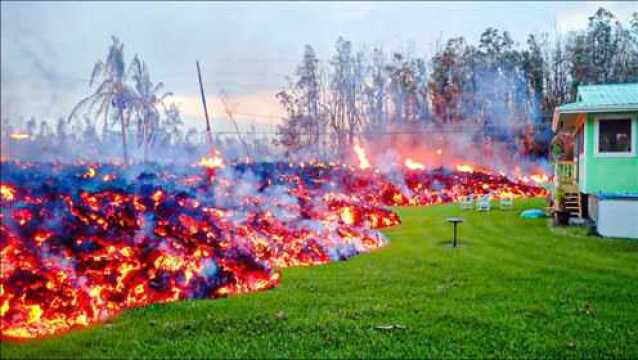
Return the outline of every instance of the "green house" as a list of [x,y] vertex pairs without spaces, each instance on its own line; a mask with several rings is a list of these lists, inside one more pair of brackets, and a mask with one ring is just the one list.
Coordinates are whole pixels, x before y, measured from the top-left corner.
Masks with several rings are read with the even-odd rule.
[[561,195],[562,206],[579,217],[589,218],[595,222],[598,231],[602,236],[638,237],[638,83],[625,84],[579,86],[577,93],[577,98],[575,102],[562,105],[555,109],[552,125],[554,132],[568,133],[574,139],[573,160],[559,161],[555,164],[556,193]]

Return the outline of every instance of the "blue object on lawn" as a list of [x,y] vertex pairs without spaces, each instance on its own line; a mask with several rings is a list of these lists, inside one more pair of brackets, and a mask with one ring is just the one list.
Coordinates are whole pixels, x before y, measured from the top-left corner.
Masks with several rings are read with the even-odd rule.
[[545,212],[539,209],[529,209],[521,212],[520,217],[526,219],[532,219],[541,218],[545,217]]

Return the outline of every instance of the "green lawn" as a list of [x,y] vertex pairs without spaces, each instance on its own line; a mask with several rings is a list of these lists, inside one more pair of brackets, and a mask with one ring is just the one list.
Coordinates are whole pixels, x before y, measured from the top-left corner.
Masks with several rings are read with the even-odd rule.
[[[638,357],[638,241],[604,239],[579,235],[575,232],[551,232],[545,219],[523,220],[517,216],[521,208],[543,205],[540,199],[517,203],[515,211],[483,213],[461,212],[456,205],[398,209],[404,224],[385,232],[392,242],[385,248],[372,254],[361,255],[347,261],[318,267],[285,269],[280,287],[269,291],[219,300],[203,300],[151,306],[126,312],[108,323],[56,337],[19,344],[3,343],[1,357],[92,358],[189,357],[242,358],[267,357],[425,357],[429,358],[470,357]],[[453,250],[449,243],[451,229],[444,218],[459,214],[467,219],[460,227],[461,247]],[[377,328],[386,325],[400,325],[393,328]]]

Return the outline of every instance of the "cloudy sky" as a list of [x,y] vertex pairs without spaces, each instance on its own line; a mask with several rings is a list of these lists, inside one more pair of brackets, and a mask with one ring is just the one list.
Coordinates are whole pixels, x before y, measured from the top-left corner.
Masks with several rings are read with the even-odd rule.
[[34,3],[1,1],[1,118],[16,123],[30,116],[52,120],[67,114],[76,101],[88,93],[88,78],[96,59],[105,57],[111,34],[118,36],[125,44],[125,54],[128,60],[137,53],[147,62],[153,78],[164,82],[176,95],[173,100],[180,105],[188,126],[201,127],[202,119],[194,62],[199,58],[203,67],[203,76],[216,129],[230,129],[218,98],[221,90],[225,92],[244,128],[251,123],[264,131],[271,128],[281,112],[274,95],[285,83],[285,76],[291,74],[301,58],[304,44],[312,44],[321,59],[330,57],[336,38],[341,35],[360,46],[368,47],[383,46],[386,50],[409,49],[417,54],[430,55],[437,41],[461,34],[474,43],[486,27],[493,26],[510,31],[516,41],[523,42],[528,33],[569,31],[585,25],[588,17],[600,6],[608,8],[624,22],[637,7],[633,2],[534,2],[366,3],[362,2],[340,3],[298,2],[262,3],[212,3],[124,2],[110,3],[38,2]]

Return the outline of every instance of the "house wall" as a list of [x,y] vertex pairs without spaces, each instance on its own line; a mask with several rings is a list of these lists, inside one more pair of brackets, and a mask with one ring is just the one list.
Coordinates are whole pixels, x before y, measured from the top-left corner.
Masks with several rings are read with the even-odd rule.
[[633,156],[624,156],[620,157],[610,156],[601,157],[596,155],[595,150],[595,119],[600,116],[605,116],[609,114],[601,114],[591,113],[587,114],[585,126],[585,158],[582,164],[577,164],[581,169],[585,175],[579,179],[579,187],[581,192],[588,194],[593,194],[599,192],[621,192],[638,193],[638,112],[629,113],[632,117],[633,127],[632,142]]
[[597,230],[599,234],[605,237],[613,237],[638,239],[638,222],[635,220],[638,213],[638,199],[596,199],[596,214],[592,217],[595,221]]

